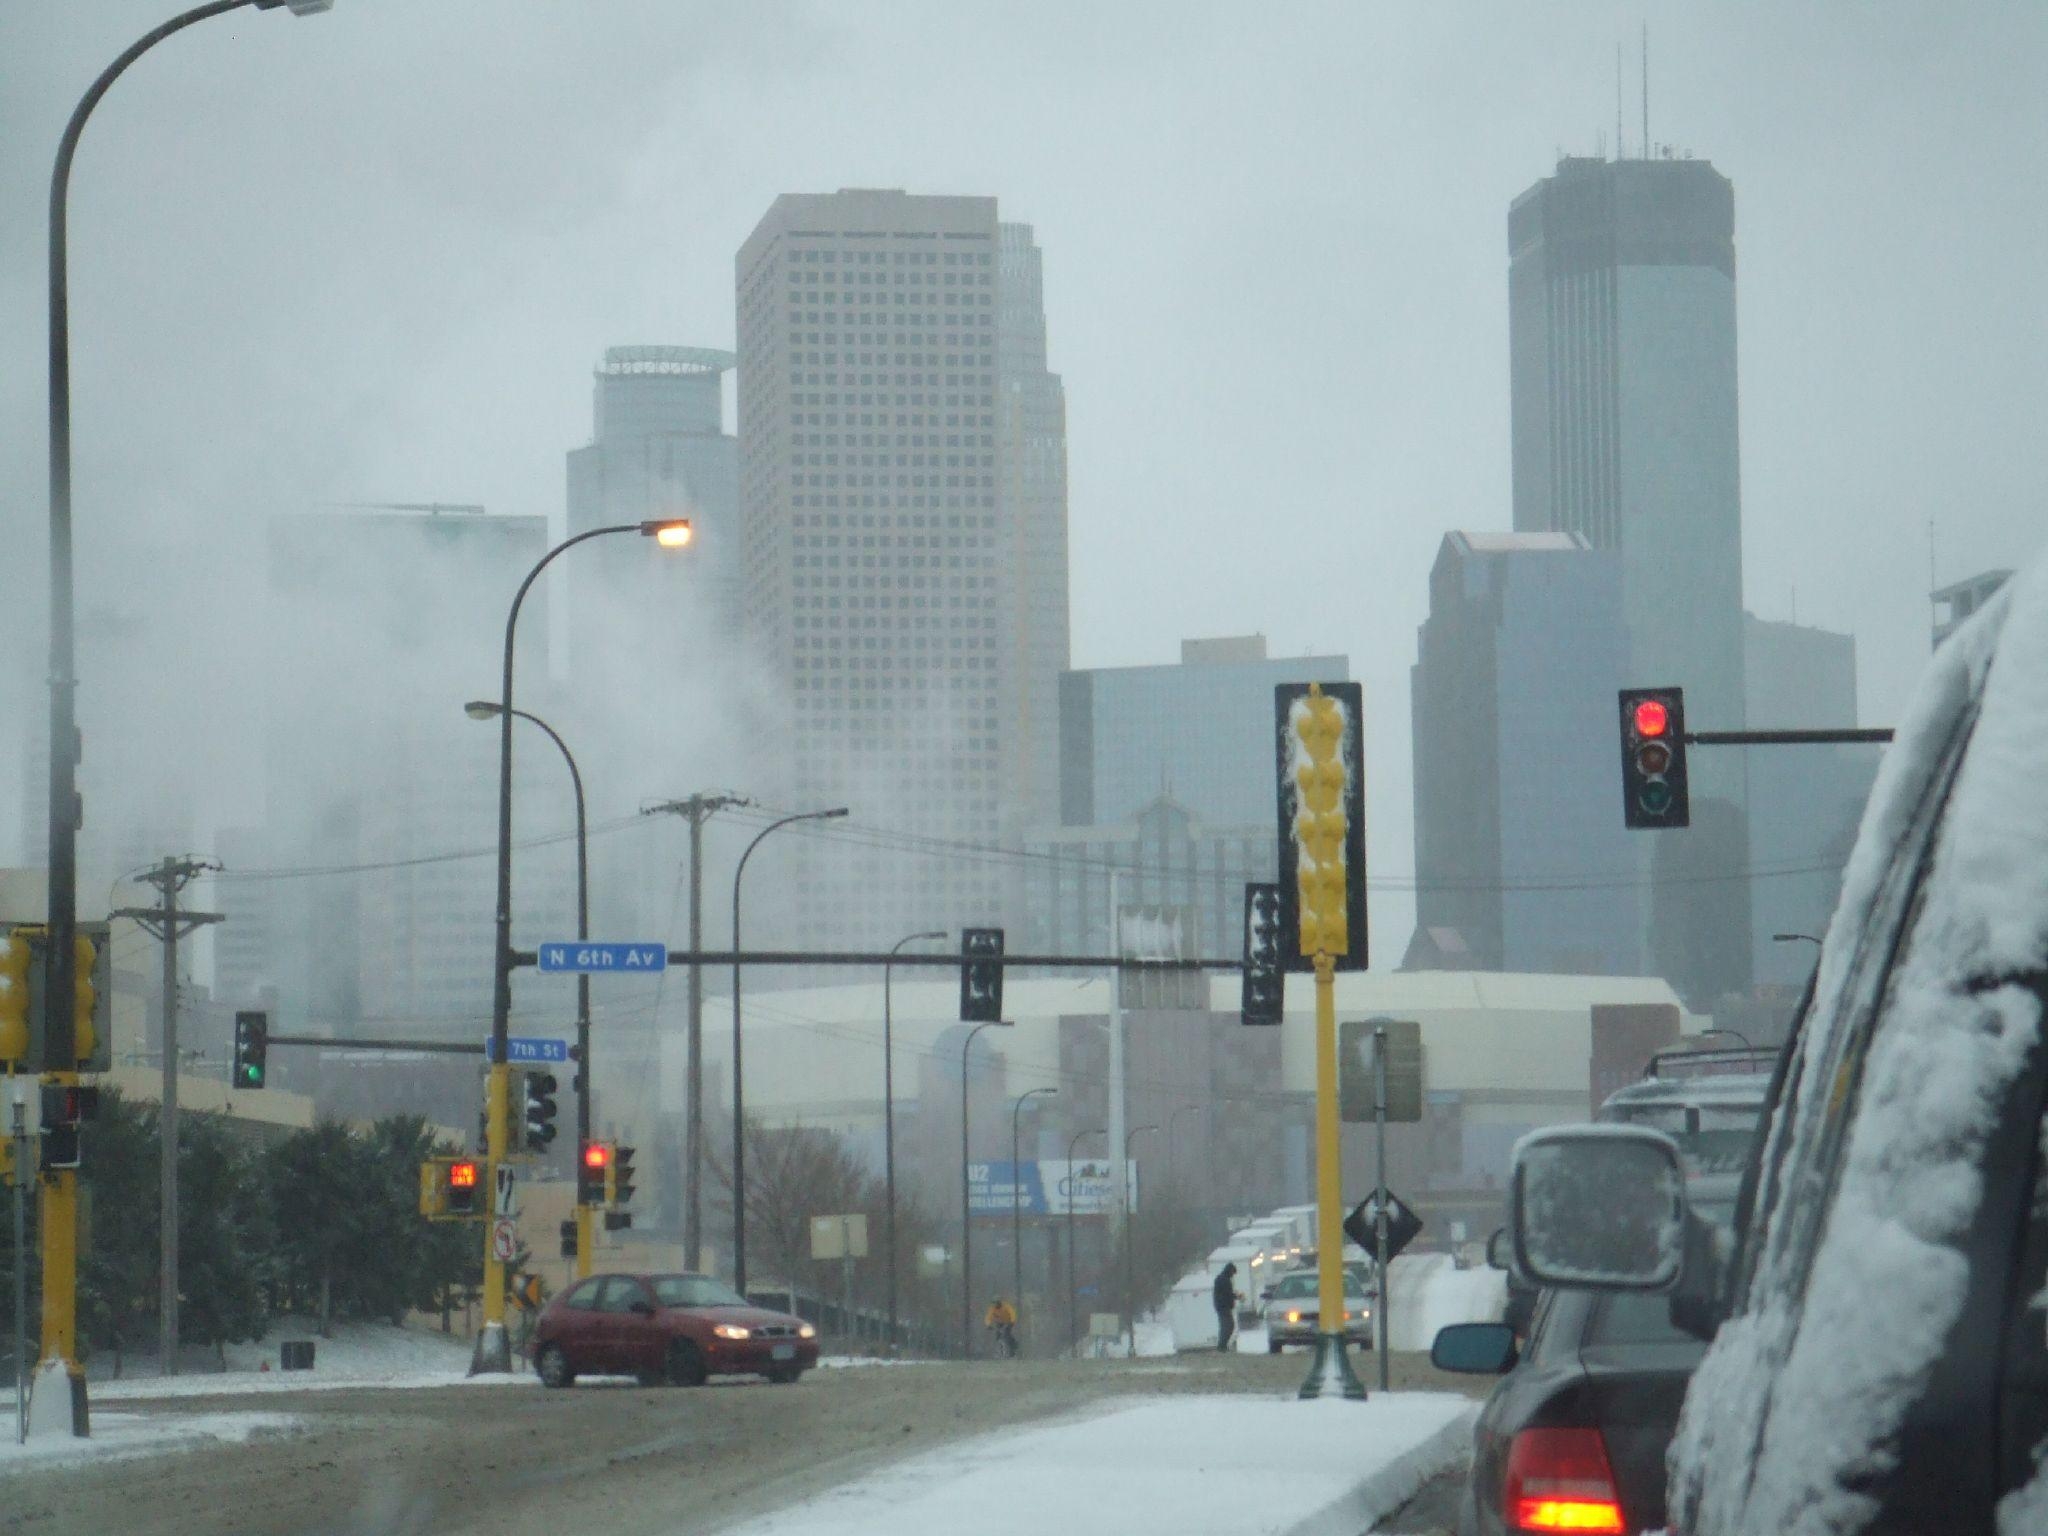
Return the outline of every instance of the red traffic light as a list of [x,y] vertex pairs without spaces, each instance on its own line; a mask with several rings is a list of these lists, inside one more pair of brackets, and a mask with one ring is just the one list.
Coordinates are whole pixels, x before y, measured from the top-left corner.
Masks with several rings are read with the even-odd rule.
[[448,1187],[453,1190],[471,1190],[477,1187],[479,1180],[479,1167],[474,1161],[458,1161],[450,1164],[447,1171],[447,1179]]
[[1652,698],[1638,701],[1634,708],[1633,718],[1634,728],[1638,736],[1645,738],[1663,737],[1669,727],[1669,709],[1662,700]]
[[600,1143],[587,1144],[583,1153],[583,1162],[586,1169],[601,1170],[610,1162],[611,1150],[607,1145]]

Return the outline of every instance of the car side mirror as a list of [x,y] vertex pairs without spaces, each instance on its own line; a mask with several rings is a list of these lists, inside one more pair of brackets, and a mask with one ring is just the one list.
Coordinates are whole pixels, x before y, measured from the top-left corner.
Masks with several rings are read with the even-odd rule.
[[1503,1323],[1465,1323],[1446,1326],[1438,1331],[1431,1345],[1430,1360],[1435,1369],[1457,1373],[1493,1375],[1503,1374],[1512,1369],[1519,1357],[1514,1331]]
[[1495,1229],[1488,1238],[1485,1251],[1486,1263],[1492,1269],[1504,1271],[1510,1269],[1512,1261],[1512,1251],[1507,1228],[1501,1227]]
[[1682,1273],[1686,1233],[1683,1176],[1676,1143],[1661,1132],[1627,1124],[1549,1128],[1530,1133],[1517,1144],[1513,1160],[1511,1205],[1514,1267],[1538,1286],[1609,1290],[1669,1291]]

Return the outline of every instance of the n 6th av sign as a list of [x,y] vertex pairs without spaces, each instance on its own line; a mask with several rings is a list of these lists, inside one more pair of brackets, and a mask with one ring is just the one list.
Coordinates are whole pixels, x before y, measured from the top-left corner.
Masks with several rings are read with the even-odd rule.
[[652,943],[594,943],[559,942],[540,945],[536,967],[543,972],[599,973],[614,972],[650,973],[664,970],[667,962],[666,947]]

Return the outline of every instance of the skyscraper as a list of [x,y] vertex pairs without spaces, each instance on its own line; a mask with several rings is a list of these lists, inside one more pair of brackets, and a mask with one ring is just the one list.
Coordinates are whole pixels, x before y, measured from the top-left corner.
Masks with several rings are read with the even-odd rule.
[[1616,692],[1629,672],[1618,556],[1571,532],[1446,534],[1431,576],[1431,601],[1412,674],[1418,937],[1411,956],[1467,955],[1474,969],[1632,974],[1641,968],[1640,848],[1622,825],[1613,724]]
[[[779,197],[737,254],[741,491],[747,611],[761,651],[789,692],[788,796],[801,807],[851,804],[865,820],[954,841],[988,842],[1050,806],[1057,676],[1067,660],[1063,408],[1059,380],[1045,371],[1039,256],[1026,228],[999,224],[995,199],[857,190]],[[916,927],[1001,918],[1003,870],[987,861],[866,849],[829,856],[807,845],[794,913],[804,935],[879,938]]]
[[[1514,526],[1517,531],[1578,533],[1595,549],[1618,551],[1632,684],[1684,686],[1689,723],[1696,728],[1739,729],[1746,719],[1732,185],[1703,160],[1568,158],[1512,203],[1508,220]],[[1652,962],[1697,1005],[1749,984],[1745,775],[1740,753],[1700,752],[1692,758],[1694,822],[1690,831],[1658,834],[1650,923]]]
[[736,360],[730,351],[680,346],[609,347],[595,374],[593,440],[567,454],[567,525],[570,535],[601,526],[680,516],[692,518],[696,535],[687,558],[679,558],[645,540],[599,540],[563,568],[572,592],[568,622],[570,676],[580,687],[609,672],[651,662],[650,649],[667,652],[662,664],[674,666],[735,634],[739,622],[742,558],[739,546],[736,438],[723,430],[722,378]]

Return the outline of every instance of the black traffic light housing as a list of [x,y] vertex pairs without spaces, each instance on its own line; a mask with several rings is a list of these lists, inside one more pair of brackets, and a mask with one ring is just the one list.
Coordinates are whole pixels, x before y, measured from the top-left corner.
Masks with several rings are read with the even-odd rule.
[[607,1203],[621,1208],[630,1202],[635,1191],[633,1162],[636,1148],[621,1144],[614,1147],[608,1171]]
[[1283,1019],[1285,974],[1282,965],[1280,945],[1280,891],[1277,883],[1246,883],[1244,914],[1244,941],[1241,978],[1241,1014],[1243,1025],[1279,1025]]
[[1686,756],[1683,690],[1677,687],[1620,690],[1619,711],[1625,826],[1630,829],[1683,828],[1689,826],[1689,784]]
[[555,1095],[559,1084],[553,1074],[542,1071],[522,1072],[522,1102],[520,1126],[521,1146],[528,1151],[544,1151],[557,1137],[555,1122],[559,1107]]
[[236,1012],[232,1086],[243,1090],[259,1090],[264,1087],[267,1073],[268,1014],[254,1009]]
[[577,1221],[572,1218],[562,1220],[559,1225],[560,1258],[575,1259],[577,1252]]
[[584,1205],[601,1205],[606,1201],[613,1149],[609,1144],[592,1141],[584,1144],[580,1151],[578,1162],[578,1203]]
[[1003,969],[1000,959],[1004,952],[1004,930],[1000,928],[966,928],[961,935],[960,1020],[971,1023],[998,1023],[1002,1021]]

